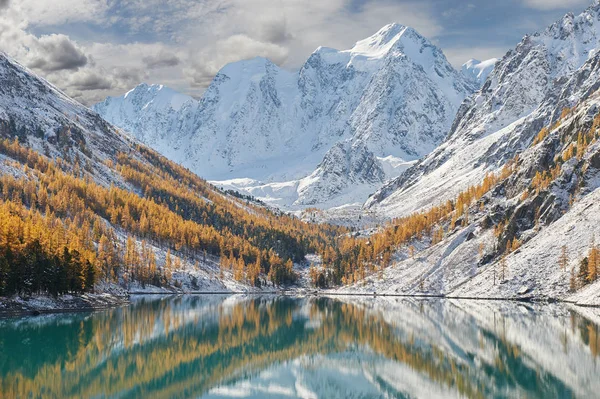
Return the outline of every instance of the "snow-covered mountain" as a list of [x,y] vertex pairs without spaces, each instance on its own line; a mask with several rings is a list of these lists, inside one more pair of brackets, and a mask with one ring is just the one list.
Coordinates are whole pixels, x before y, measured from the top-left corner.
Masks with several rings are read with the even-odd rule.
[[455,196],[459,192],[481,180],[486,173],[501,168],[507,160],[527,147],[541,128],[559,117],[563,108],[573,106],[590,94],[597,84],[589,75],[597,57],[597,49],[600,45],[600,5],[596,4],[577,17],[570,13],[543,31],[525,36],[515,49],[510,51],[498,62],[482,88],[463,103],[453,124],[447,139],[434,151],[397,179],[387,184],[367,201],[367,206],[389,216],[398,216]]
[[[600,192],[600,51],[600,4],[596,3],[578,16],[569,14],[543,31],[526,37],[497,64],[482,88],[463,103],[447,139],[443,144],[396,180],[386,185],[368,200],[366,207],[384,217],[399,217],[456,199],[459,193],[480,184],[488,173],[500,174],[500,169],[510,165],[502,181],[476,202],[471,204],[466,216],[455,225],[446,221],[441,242],[432,244],[429,238],[410,244],[423,250],[416,257],[408,257],[406,248],[400,249],[394,266],[387,271],[383,279],[373,278],[370,285],[361,283],[365,292],[413,293],[422,291],[460,297],[491,297],[498,298],[526,296],[561,298],[584,304],[600,304],[600,282],[590,279],[582,281],[579,273],[587,268],[585,259],[600,231],[598,216]],[[561,252],[566,260],[562,268],[558,266]]]
[[99,114],[173,160],[226,187],[245,191],[259,198],[281,206],[333,205],[363,200],[386,180],[397,176],[411,163],[432,151],[444,138],[463,99],[473,91],[476,85],[452,67],[438,48],[411,28],[391,23],[372,36],[359,42],[350,50],[341,51],[322,47],[317,49],[296,74],[283,69],[260,57],[230,64],[221,69],[199,102],[160,86],[141,85],[122,97],[108,99],[94,107]]
[[480,61],[475,59],[471,59],[461,66],[461,72],[470,80],[479,87],[483,86],[487,78],[494,68],[499,59],[494,58],[484,61]]
[[71,151],[77,152],[86,160],[86,153],[95,155],[94,159],[90,159],[95,171],[103,171],[104,168],[98,160],[102,160],[118,152],[127,151],[129,147],[126,137],[118,135],[110,125],[97,114],[67,96],[61,91],[45,80],[35,75],[0,51],[0,137],[11,137],[16,135],[22,141],[29,141],[34,148],[54,156],[66,158],[65,154]]

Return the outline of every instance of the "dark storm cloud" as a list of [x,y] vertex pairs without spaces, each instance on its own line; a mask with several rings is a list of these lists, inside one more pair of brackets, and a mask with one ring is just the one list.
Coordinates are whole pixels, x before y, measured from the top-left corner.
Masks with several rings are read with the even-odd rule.
[[11,0],[0,0],[0,11],[6,8],[8,8],[10,1]]
[[107,78],[93,71],[87,70],[89,71],[83,71],[72,77],[69,83],[70,87],[81,91],[98,90],[107,90],[113,88],[113,82]]
[[167,67],[171,67],[179,65],[182,61],[176,55],[163,52],[155,55],[146,56],[142,59],[147,68],[151,69],[155,69]]
[[88,59],[84,53],[66,36],[61,34],[53,34],[40,37],[37,50],[32,56],[31,60],[28,64],[29,67],[40,69],[46,72],[51,72],[63,70],[76,70],[84,66],[88,63]]

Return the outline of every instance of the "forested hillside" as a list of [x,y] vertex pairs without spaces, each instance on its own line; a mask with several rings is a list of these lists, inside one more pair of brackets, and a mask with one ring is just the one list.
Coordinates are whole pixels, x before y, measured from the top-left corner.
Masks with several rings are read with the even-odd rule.
[[[171,284],[171,273],[180,266],[168,258],[162,267],[158,266],[153,252],[148,249],[147,243],[176,251],[189,259],[206,259],[207,255],[220,256],[222,268],[233,271],[236,279],[254,285],[260,284],[259,276],[263,274],[276,284],[293,282],[292,261],[301,262],[307,253],[320,251],[339,232],[336,228],[310,225],[284,214],[276,215],[268,210],[220,193],[199,178],[142,147],[134,147],[147,162],[135,160],[123,153],[116,154],[115,159],[106,161],[107,166],[135,188],[136,192],[96,183],[90,174],[76,162],[72,165],[61,159],[53,161],[14,140],[5,139],[0,142],[0,152],[5,156],[3,168],[12,172],[1,175],[0,228],[2,243],[2,293],[48,291],[52,293],[79,292],[91,288],[97,279],[116,280],[120,277],[127,283],[129,279],[158,286]],[[127,235],[126,244],[121,244],[118,235]],[[141,247],[135,243],[141,239]]]
[[127,287],[134,282],[142,285],[175,286],[181,283],[172,276],[185,268],[217,274],[209,266],[219,260],[218,279],[232,278],[244,284],[260,286],[267,282],[279,285],[294,282],[293,262],[303,262],[306,254],[321,252],[346,230],[326,225],[311,225],[291,216],[270,210],[250,200],[222,192],[192,173],[123,135],[92,112],[71,100],[52,86],[5,56],[0,61],[0,77],[5,83],[0,89],[0,295],[46,292],[56,294],[81,292],[93,289],[96,282],[115,282]]

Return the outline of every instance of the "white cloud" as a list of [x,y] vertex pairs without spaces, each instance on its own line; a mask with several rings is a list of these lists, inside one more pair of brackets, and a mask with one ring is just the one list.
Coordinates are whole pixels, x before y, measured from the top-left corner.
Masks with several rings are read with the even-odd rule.
[[2,18],[0,15],[0,41],[3,50],[27,66],[36,69],[46,72],[51,72],[64,69],[75,70],[86,65],[88,61],[88,57],[84,53],[80,46],[66,35],[60,34],[43,35],[38,37],[27,32],[10,18]]
[[156,69],[160,68],[173,67],[179,65],[181,61],[179,57],[173,53],[165,51],[161,51],[156,54],[150,54],[143,57],[142,60],[146,66],[150,69]]
[[[319,45],[343,49],[352,47],[355,42],[373,34],[386,24],[392,22],[399,22],[412,26],[426,36],[434,36],[441,31],[428,6],[415,2],[404,2],[372,1],[367,3],[359,10],[348,11],[349,0],[332,0],[324,2],[307,2],[303,0],[280,0],[275,7],[271,0],[229,0],[224,2],[218,12],[211,11],[204,17],[211,23],[187,26],[183,31],[183,37],[192,37],[194,41],[184,40],[184,46],[192,51],[194,62],[186,68],[186,74],[194,85],[205,87],[217,71],[227,63],[256,56],[267,57],[277,64],[292,68],[298,68]],[[216,38],[216,43],[211,40],[199,43],[194,39],[199,37],[208,38]]]
[[206,87],[218,71],[226,64],[235,61],[253,58],[258,56],[266,58],[277,64],[283,64],[288,56],[288,49],[279,45],[271,43],[259,41],[242,34],[237,34],[217,42],[213,48],[208,49],[191,59],[190,65],[183,70],[185,74],[193,85],[199,87]]
[[[357,41],[372,34],[385,24],[395,22],[409,24],[425,35],[439,34],[439,28],[428,7],[419,2],[369,1],[358,10],[348,11],[350,0],[309,1],[294,0],[223,0],[219,2],[204,0],[124,0],[117,2],[106,0],[23,0],[10,7],[12,29],[0,34],[0,38],[12,43],[7,51],[26,64],[34,68],[70,94],[75,93],[87,103],[97,96],[97,91],[117,94],[130,88],[122,87],[128,80],[118,79],[115,67],[125,70],[145,70],[144,74],[132,75],[171,85],[178,89],[197,95],[208,85],[216,73],[227,63],[260,56],[287,67],[297,69],[319,45],[348,49]],[[55,29],[63,23],[87,23],[110,33],[112,26],[121,31],[125,28],[124,38],[141,34],[148,37],[161,38],[165,43],[140,43],[135,41],[125,44],[111,43],[111,36],[107,42],[98,43],[88,34],[82,42],[75,42],[66,36],[38,37],[30,33],[33,28]],[[60,70],[82,68],[75,76],[69,76]]]
[[[436,2],[411,0],[366,0],[359,2],[348,0],[311,1],[301,0],[8,0],[0,0],[0,41],[3,50],[82,101],[90,103],[100,96],[121,94],[143,79],[149,83],[162,83],[193,95],[200,94],[220,68],[230,62],[261,56],[290,69],[298,68],[319,45],[344,49],[352,47],[354,43],[374,33],[387,23],[396,22],[412,26],[425,36],[434,39],[443,33],[440,23],[454,17],[434,9]],[[453,65],[458,65],[472,57],[485,58],[502,56],[507,49],[490,47],[455,48],[444,49]],[[560,1],[556,0],[522,0],[530,7],[576,6],[589,0]],[[62,30],[67,25],[69,36]],[[38,33],[56,32],[47,36]]]
[[39,26],[53,26],[71,22],[89,22],[98,21],[104,18],[104,14],[109,8],[109,0],[11,0],[11,8],[13,7],[25,17],[28,24]]

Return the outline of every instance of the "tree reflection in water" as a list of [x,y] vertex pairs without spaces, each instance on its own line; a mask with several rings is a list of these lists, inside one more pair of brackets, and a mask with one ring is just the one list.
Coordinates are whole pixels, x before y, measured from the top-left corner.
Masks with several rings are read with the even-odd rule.
[[559,305],[527,306],[517,304],[436,300],[422,301],[385,298],[312,298],[220,296],[187,296],[183,297],[142,297],[128,307],[89,314],[68,314],[0,320],[0,386],[3,398],[49,398],[136,397],[169,398],[242,396],[247,397],[435,397],[590,397],[600,391],[599,335],[594,312],[586,309],[586,317],[574,310]]

